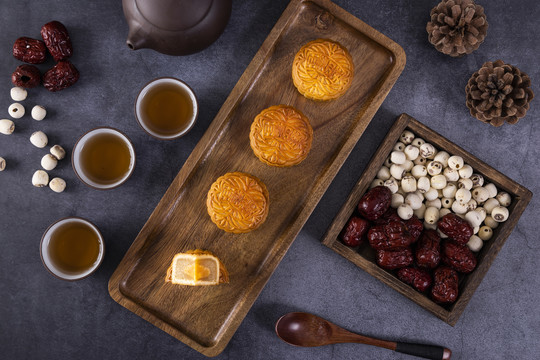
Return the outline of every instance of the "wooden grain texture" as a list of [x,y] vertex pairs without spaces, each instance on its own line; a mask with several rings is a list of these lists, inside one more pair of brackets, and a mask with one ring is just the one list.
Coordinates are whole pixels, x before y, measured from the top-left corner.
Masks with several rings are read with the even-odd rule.
[[[531,199],[532,193],[527,189],[491,167],[482,161],[442,136],[406,114],[402,114],[393,125],[372,158],[365,171],[351,192],[348,198],[328,229],[322,241],[327,246],[354,263],[376,278],[388,285],[449,324],[454,326],[467,305],[474,292],[482,280]],[[375,253],[367,244],[363,244],[358,250],[345,246],[338,238],[339,234],[354,211],[361,197],[367,190],[382,165],[391,152],[400,135],[405,130],[409,130],[434,145],[440,150],[444,150],[451,154],[461,156],[467,164],[471,165],[476,173],[482,174],[486,182],[492,182],[501,190],[508,192],[512,197],[512,203],[509,208],[510,214],[508,220],[495,229],[492,239],[485,242],[483,247],[477,255],[478,263],[477,268],[470,274],[463,276],[460,281],[458,300],[450,306],[441,306],[398,279],[394,274],[379,267],[375,262]]]
[[[223,350],[361,135],[405,66],[405,55],[400,46],[327,0],[304,1],[293,0],[284,12],[229,96],[214,120],[186,162],[128,251],[109,281],[109,294],[120,304],[207,356],[215,356]],[[305,161],[291,168],[278,168],[265,165],[256,158],[249,145],[249,129],[254,118],[262,109],[279,104],[293,105],[309,118],[314,131],[313,147]],[[327,38],[338,41],[348,49],[354,61],[356,72],[351,88],[337,100],[322,102],[308,100],[298,93],[291,80],[291,67],[295,54],[302,45],[317,38]],[[221,175],[235,171],[248,172],[266,183],[270,196],[270,210],[266,222],[257,230],[244,234],[231,234],[221,231],[211,222],[206,210],[206,195],[212,183]],[[209,250],[219,257],[229,270],[230,284],[211,287],[185,287],[166,284],[163,280],[173,254],[191,249]]]

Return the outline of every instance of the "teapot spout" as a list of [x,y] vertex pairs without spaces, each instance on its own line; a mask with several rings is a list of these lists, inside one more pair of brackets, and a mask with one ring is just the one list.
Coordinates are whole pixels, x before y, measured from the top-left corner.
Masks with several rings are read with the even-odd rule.
[[130,49],[135,50],[148,47],[147,43],[148,39],[147,35],[144,30],[142,30],[140,26],[130,26],[128,36],[126,42],[127,45]]

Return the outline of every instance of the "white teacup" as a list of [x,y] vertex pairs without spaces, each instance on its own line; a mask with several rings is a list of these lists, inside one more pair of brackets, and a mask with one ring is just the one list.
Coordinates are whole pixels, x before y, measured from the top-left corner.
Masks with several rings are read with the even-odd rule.
[[[144,86],[138,94],[135,104],[135,115],[138,122],[145,132],[154,137],[163,140],[170,140],[178,138],[184,135],[192,129],[198,116],[198,102],[194,92],[186,83],[178,79],[170,77],[161,77],[153,80]],[[148,121],[142,111],[142,104],[144,99],[154,88],[165,84],[171,84],[178,87],[189,96],[192,108],[192,115],[183,128],[177,132],[172,134],[166,134],[160,133],[150,127],[147,123]]]
[[[72,156],[72,166],[76,174],[81,181],[90,187],[101,190],[113,189],[123,184],[131,175],[134,169],[135,163],[135,153],[133,145],[127,136],[118,130],[110,127],[102,127],[91,130],[86,133],[78,140],[73,149]],[[104,133],[108,133],[119,137],[128,147],[130,155],[130,160],[129,169],[123,177],[112,183],[106,183],[106,184],[97,182],[90,178],[85,172],[81,164],[81,153],[87,141],[95,136]]]
[[[95,272],[102,262],[104,257],[105,249],[103,238],[98,228],[93,224],[87,220],[76,217],[68,217],[57,221],[48,227],[42,237],[40,247],[40,253],[42,261],[45,267],[51,274],[60,279],[69,281],[80,280],[90,275]],[[77,222],[84,224],[93,230],[99,239],[99,252],[97,258],[91,267],[83,271],[75,273],[68,273],[58,268],[52,259],[49,250],[49,246],[53,233],[61,226],[68,223],[75,223]]]

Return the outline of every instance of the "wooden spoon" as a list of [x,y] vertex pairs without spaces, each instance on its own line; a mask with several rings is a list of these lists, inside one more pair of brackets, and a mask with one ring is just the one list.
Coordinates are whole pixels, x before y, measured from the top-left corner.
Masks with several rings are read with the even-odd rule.
[[309,313],[297,312],[294,312],[283,315],[276,323],[275,330],[279,338],[288,343],[296,346],[311,347],[319,346],[338,343],[359,343],[381,347],[403,353],[434,360],[449,360],[451,357],[451,350],[438,346],[421,344],[387,341],[356,334],[348,331],[324,319]]

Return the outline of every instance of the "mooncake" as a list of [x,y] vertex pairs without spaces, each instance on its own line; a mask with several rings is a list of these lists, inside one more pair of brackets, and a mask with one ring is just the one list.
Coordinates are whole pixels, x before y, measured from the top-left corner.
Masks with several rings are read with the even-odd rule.
[[268,165],[282,167],[297,165],[307,157],[311,147],[313,135],[313,130],[307,117],[298,110],[293,107],[284,105],[272,106],[264,110],[256,116],[251,126],[250,137],[250,144],[254,153],[260,160]]
[[212,185],[207,196],[207,210],[212,221],[221,229],[227,232],[236,233],[245,233],[256,229],[265,221],[269,210],[269,195],[265,185],[257,178],[249,174],[238,172],[228,173],[218,178]]
[[213,285],[229,282],[229,274],[223,263],[215,256],[211,252],[204,250],[196,249],[176,254],[173,259],[171,264],[167,270],[165,281],[172,284],[196,286]]
[[324,39],[317,39],[306,44],[298,51],[293,61],[292,72],[293,83],[301,94],[307,98],[315,100],[329,100],[338,98],[348,90],[352,82],[354,74],[354,65],[351,57],[347,49],[335,41]]

